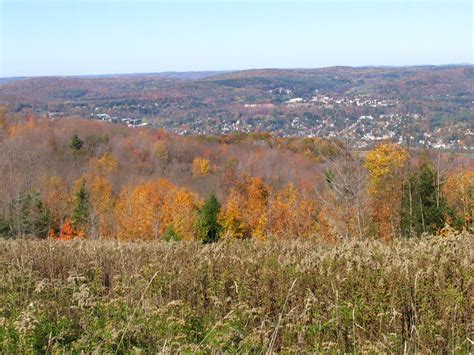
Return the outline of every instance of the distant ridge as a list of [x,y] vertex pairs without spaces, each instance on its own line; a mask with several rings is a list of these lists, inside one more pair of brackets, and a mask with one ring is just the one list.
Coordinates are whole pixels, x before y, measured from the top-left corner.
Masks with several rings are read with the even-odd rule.
[[17,78],[6,78],[0,86],[0,103],[15,113],[28,112],[51,117],[70,116],[97,119],[104,117],[119,119],[134,119],[181,134],[228,134],[234,132],[270,132],[281,136],[336,137],[347,134],[359,148],[387,138],[399,141],[409,125],[410,135],[419,145],[430,144],[446,148],[473,147],[474,115],[472,105],[474,73],[474,65],[461,65],[386,67],[351,67],[339,66],[309,69],[256,69],[237,71],[175,72],[135,74]]
[[253,68],[234,70],[225,70],[193,71],[175,71],[153,72],[116,73],[108,74],[95,74],[73,75],[40,75],[26,76],[0,77],[0,84],[13,81],[34,78],[49,78],[53,77],[74,78],[98,78],[143,77],[150,77],[189,80],[197,80],[219,75],[230,73],[260,71],[304,71],[325,70],[338,68],[345,69],[392,69],[415,68],[444,68],[467,67],[474,67],[474,63],[449,63],[436,65],[432,64],[410,65],[369,65],[355,66],[339,65],[322,67],[304,68],[274,68],[270,67],[266,68]]
[[2,84],[19,80],[39,78],[83,78],[87,79],[114,78],[140,77],[157,78],[180,80],[197,80],[213,76],[232,72],[230,71],[185,71],[181,72],[177,71],[166,71],[168,72],[146,73],[138,73],[110,74],[99,74],[77,75],[58,75],[36,76],[3,77],[0,77],[0,84]]

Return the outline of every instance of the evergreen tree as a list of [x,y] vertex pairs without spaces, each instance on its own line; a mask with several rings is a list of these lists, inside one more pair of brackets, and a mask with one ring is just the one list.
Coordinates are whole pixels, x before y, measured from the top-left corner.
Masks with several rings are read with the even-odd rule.
[[71,139],[69,146],[72,150],[77,152],[81,150],[84,144],[84,142],[75,134],[74,134]]
[[334,187],[332,186],[334,179],[334,172],[332,170],[328,169],[325,171],[325,175],[326,183],[327,183],[329,188],[330,188]]
[[179,241],[182,239],[176,231],[173,225],[171,223],[166,229],[163,235],[163,240],[168,242],[175,241]]
[[90,208],[89,195],[87,191],[85,181],[82,181],[80,187],[76,192],[74,198],[75,196],[75,206],[72,217],[72,221],[75,228],[83,228],[87,226],[89,222],[90,218]]
[[218,222],[218,215],[220,211],[220,204],[215,195],[213,194],[208,198],[207,198],[202,208],[197,211],[197,216],[195,225],[196,235],[199,240],[206,244],[216,242],[219,240],[219,236],[221,229],[221,227]]
[[8,220],[6,216],[2,215],[0,215],[0,238],[11,238],[13,235],[10,221]]
[[46,238],[48,234],[52,221],[52,216],[49,210],[45,208],[41,200],[39,192],[23,194],[21,194],[10,203],[10,216],[11,222],[10,233],[17,235],[29,235],[37,237]]
[[402,203],[401,224],[401,229],[404,236],[408,237],[419,236],[423,233],[434,233],[445,225],[447,215],[451,215],[451,211],[444,196],[441,196],[437,199],[436,183],[437,179],[436,171],[426,162],[421,165],[419,169],[410,176],[408,181],[404,184],[404,191]]
[[40,196],[38,192],[29,195],[28,207],[29,223],[29,231],[31,235],[44,238],[48,236],[49,231],[52,221],[52,216],[49,210],[46,209],[43,204]]

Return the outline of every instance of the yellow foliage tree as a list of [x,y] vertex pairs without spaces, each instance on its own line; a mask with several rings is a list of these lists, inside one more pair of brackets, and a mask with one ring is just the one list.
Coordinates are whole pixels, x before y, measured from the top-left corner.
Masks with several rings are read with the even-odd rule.
[[204,158],[200,157],[196,157],[193,161],[193,174],[195,177],[200,176],[206,176],[210,171],[210,161]]
[[22,123],[10,126],[9,133],[12,137],[16,137],[24,134],[27,133],[36,128],[36,119],[32,117],[28,117],[27,123],[25,124]]
[[474,171],[470,170],[461,170],[447,178],[444,188],[446,197],[450,205],[454,207],[463,218],[465,227],[467,228],[471,227],[474,221]]
[[166,227],[171,221],[169,208],[170,192],[175,188],[168,180],[162,179],[144,183],[134,187],[125,187],[121,194],[115,209],[115,218],[118,230],[117,234],[119,238],[127,240],[145,240],[158,239],[163,233]]
[[252,231],[252,236],[258,239],[266,239],[266,228],[268,217],[268,199],[270,194],[270,190],[269,186],[265,184],[264,180],[260,176],[255,178],[250,178],[247,188],[248,199],[246,212],[248,216],[248,222]]
[[242,186],[242,191],[232,190],[228,197],[225,211],[221,213],[221,222],[224,227],[226,235],[238,238],[243,238],[250,235],[254,238],[261,239],[267,239],[268,205],[270,193],[270,188],[265,183],[263,179],[259,177],[245,177],[245,182]]
[[195,212],[196,210],[197,198],[185,188],[181,188],[175,191],[172,201],[171,210],[171,222],[175,230],[179,237],[185,240],[192,240],[194,235],[194,230],[193,228],[196,216]]
[[163,140],[159,140],[161,141],[157,141],[154,145],[154,156],[158,159],[163,163],[165,163],[169,161],[170,157],[170,155],[168,147],[165,141]]
[[118,167],[118,163],[114,156],[110,153],[106,153],[100,158],[96,158],[92,159],[90,163],[93,168],[97,170],[97,172],[102,173],[110,173],[116,171]]
[[235,190],[231,190],[227,198],[226,209],[221,211],[219,220],[224,230],[224,237],[229,237],[234,238],[241,239],[249,237],[251,232],[250,227],[244,220],[245,217],[243,209],[246,205],[246,201],[245,197],[239,192]]
[[189,240],[193,238],[194,231],[193,230],[196,206],[198,202],[194,194],[183,188],[178,188],[165,179],[162,179],[144,183],[134,187],[126,187],[122,192],[115,209],[115,217],[118,230],[118,237],[127,240],[146,240],[157,239],[162,237],[167,227],[172,226],[180,238]]
[[371,198],[373,218],[377,226],[379,236],[384,239],[389,240],[399,234],[400,218],[400,213],[402,197],[403,173],[405,165],[408,159],[408,155],[405,149],[398,145],[387,143],[378,145],[376,149],[368,153],[366,158],[365,165],[369,172],[369,176],[368,191]]

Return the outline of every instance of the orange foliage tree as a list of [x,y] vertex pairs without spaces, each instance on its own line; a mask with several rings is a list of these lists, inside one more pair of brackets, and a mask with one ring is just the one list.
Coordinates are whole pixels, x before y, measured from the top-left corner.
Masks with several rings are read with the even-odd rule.
[[259,239],[266,239],[266,227],[268,219],[268,200],[270,193],[270,187],[265,183],[263,179],[259,177],[249,178],[247,185],[247,199],[246,212],[248,223],[251,229],[253,237]]
[[115,218],[117,226],[119,238],[129,240],[139,239],[148,240],[161,238],[168,226],[173,226],[181,238],[188,239],[192,238],[192,230],[194,215],[195,203],[195,197],[184,188],[179,189],[164,178],[144,183],[133,187],[129,186],[124,188],[120,196],[115,209]]
[[115,209],[115,217],[118,230],[118,237],[125,240],[141,239],[146,240],[157,239],[164,232],[166,225],[169,223],[168,210],[169,191],[174,187],[166,180],[157,180],[134,186],[126,186],[121,193]]
[[314,199],[305,197],[298,191],[294,185],[290,183],[271,198],[269,205],[267,233],[278,238],[285,238],[306,237],[314,235],[317,231],[317,207]]
[[317,206],[314,198],[306,196],[295,188],[294,184],[289,184],[281,190],[274,193],[261,177],[245,177],[240,187],[232,189],[227,196],[226,205],[220,216],[220,222],[224,230],[224,237],[232,237],[240,239],[250,237],[258,239],[267,239],[268,237],[285,238],[305,237],[315,235],[318,229],[317,218]]
[[239,189],[234,189],[229,193],[225,211],[221,212],[221,224],[223,225],[225,235],[240,238],[251,236],[258,239],[265,239],[268,216],[268,201],[270,194],[270,189],[261,177],[250,178],[252,177],[245,177]]
[[111,238],[114,234],[114,215],[115,197],[113,194],[112,187],[109,180],[106,176],[93,173],[88,173],[81,177],[76,185],[80,182],[85,181],[89,195],[90,205],[91,209],[90,213],[91,223],[91,237]]
[[60,228],[59,233],[56,233],[53,228],[50,231],[49,236],[52,238],[65,241],[66,240],[71,240],[77,238],[83,238],[85,233],[81,230],[76,229],[73,225],[72,221],[68,218],[63,224]]
[[62,225],[70,213],[71,209],[71,199],[69,195],[68,196],[68,191],[64,182],[60,177],[52,175],[53,176],[47,176],[42,179],[42,183],[43,201],[47,209],[51,211],[54,218],[54,225]]

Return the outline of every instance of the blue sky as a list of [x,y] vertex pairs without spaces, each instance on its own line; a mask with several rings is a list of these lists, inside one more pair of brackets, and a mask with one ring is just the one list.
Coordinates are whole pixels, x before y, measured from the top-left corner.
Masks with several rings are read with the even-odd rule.
[[0,0],[0,76],[69,75],[177,71],[222,70],[277,67],[284,68],[321,67],[339,65],[405,65],[467,63],[473,63],[473,6],[470,0],[455,1],[424,0],[313,1],[307,0],[288,2],[276,0],[214,1],[85,1]]

